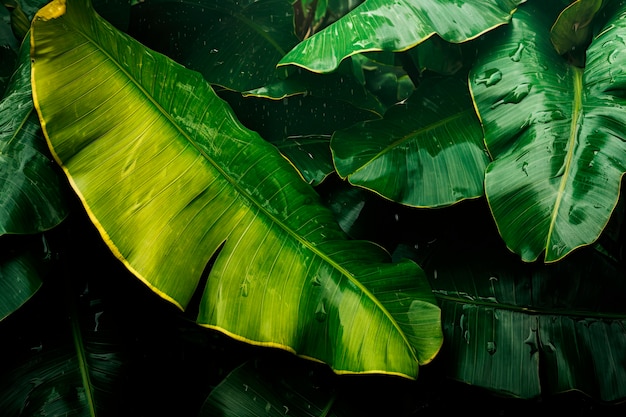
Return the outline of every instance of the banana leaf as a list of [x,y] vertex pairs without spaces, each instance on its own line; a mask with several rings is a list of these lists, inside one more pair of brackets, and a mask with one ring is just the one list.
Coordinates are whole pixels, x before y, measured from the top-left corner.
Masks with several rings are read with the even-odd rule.
[[333,24],[297,45],[282,58],[278,65],[297,65],[315,72],[329,72],[335,69],[343,59],[358,53],[370,51],[402,51],[410,49],[436,34],[448,42],[459,43],[473,39],[509,21],[516,7],[525,0],[517,0],[466,2],[430,0],[407,0],[397,1],[392,4],[384,0],[369,0],[357,7]]
[[50,229],[57,225],[65,218],[67,211],[64,199],[64,181],[47,148],[33,104],[30,83],[30,47],[28,37],[20,50],[19,66],[12,77],[6,93],[0,104],[0,196],[0,235],[9,234],[31,234]]
[[8,253],[3,253],[0,257],[0,321],[3,320],[15,311],[30,299],[38,291],[42,284],[41,275],[41,260],[31,251],[22,248],[19,250],[13,250]]
[[312,370],[297,363],[291,363],[291,367],[287,368],[286,364],[292,362],[282,359],[274,362],[283,364],[277,369],[276,363],[266,363],[259,360],[246,362],[233,371],[216,387],[212,391],[206,400],[198,416],[210,416],[235,417],[247,415],[275,417],[290,415],[301,417],[328,417],[335,416],[334,410],[337,394],[328,383],[324,384],[324,378],[319,371]]
[[393,201],[416,207],[436,207],[454,204],[464,199],[482,197],[484,172],[489,160],[484,148],[482,132],[479,122],[472,107],[466,84],[455,78],[433,79],[422,84],[406,102],[398,105],[388,111],[382,120],[367,121],[334,133],[331,143],[334,163],[338,174],[353,184],[369,189]]
[[2,377],[0,381],[0,406],[3,416],[32,416],[51,415],[78,416],[121,415],[125,412],[124,406],[130,404],[122,373],[125,360],[119,337],[108,323],[108,315],[113,311],[103,309],[101,300],[85,288],[77,289],[64,286],[62,280],[69,280],[69,276],[55,276],[57,286],[44,286],[30,303],[3,322],[3,336],[12,337],[12,342],[4,347],[4,356],[0,362]]
[[11,21],[10,14],[6,8],[0,8],[0,97],[4,93],[6,88],[15,68],[16,52],[18,48],[17,42],[12,32],[10,21]]
[[468,242],[461,247],[441,245],[425,266],[442,309],[445,344],[441,356],[447,358],[447,374],[452,378],[469,384],[486,388],[504,395],[525,398],[546,397],[575,390],[582,392],[598,401],[611,402],[626,398],[626,367],[626,341],[624,337],[626,292],[623,277],[625,272],[622,266],[591,248],[586,248],[555,264],[526,264],[501,245],[477,247]]
[[[198,73],[190,71],[117,31],[95,13],[88,2],[56,0],[39,11],[32,25],[32,78],[35,103],[50,147],[107,245],[124,265],[160,296],[184,310],[196,291],[202,292],[197,320],[200,324],[255,345],[276,347],[327,363],[338,373],[389,373],[415,378],[419,364],[431,361],[441,346],[440,313],[421,268],[409,260],[391,264],[389,254],[371,242],[347,240],[330,213],[319,202],[319,197],[275,148],[237,122],[231,110],[218,97]],[[199,282],[210,257],[219,250],[204,286]]]
[[494,160],[486,169],[485,188],[491,209],[499,230],[508,247],[526,261],[535,261],[544,252],[545,262],[553,262],[561,259],[577,248],[593,243],[604,229],[618,201],[621,179],[626,171],[626,143],[623,139],[626,128],[625,76],[626,24],[620,17],[626,10],[626,6],[612,3],[602,16],[601,27],[588,49],[585,69],[576,67],[559,56],[549,39],[550,15],[528,4],[518,10],[509,26],[498,36],[488,37],[483,44],[476,64],[470,74],[470,85],[476,106],[484,128],[486,145]]
[[330,137],[321,135],[290,137],[280,142],[274,143],[278,150],[290,160],[308,183],[314,186],[318,185],[323,182],[325,178],[335,172],[330,151]]
[[591,39],[592,33],[592,22],[596,13],[600,10],[602,4],[602,0],[576,0],[562,12],[550,30],[550,37],[555,48],[559,54],[564,54],[573,50],[582,48],[584,50]]

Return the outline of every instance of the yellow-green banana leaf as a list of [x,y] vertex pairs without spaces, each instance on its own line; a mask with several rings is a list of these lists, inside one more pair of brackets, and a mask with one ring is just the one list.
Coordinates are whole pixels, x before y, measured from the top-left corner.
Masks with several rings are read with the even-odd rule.
[[[278,151],[255,133],[244,128],[198,73],[190,71],[114,29],[95,13],[87,0],[55,0],[38,13],[32,25],[32,76],[34,101],[47,139],[89,215],[112,251],[136,276],[164,298],[185,309],[196,289],[203,292],[197,322],[253,344],[277,347],[330,364],[338,372],[380,372],[415,377],[418,364],[431,361],[441,345],[440,313],[421,268],[409,261],[389,264],[385,251],[368,242],[347,240],[328,210],[319,204],[317,195]],[[219,250],[204,289],[198,287],[207,262]]]

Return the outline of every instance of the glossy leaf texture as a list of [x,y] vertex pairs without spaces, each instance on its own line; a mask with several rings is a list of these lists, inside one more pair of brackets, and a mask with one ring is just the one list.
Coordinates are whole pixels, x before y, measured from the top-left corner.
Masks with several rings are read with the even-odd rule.
[[134,16],[128,33],[149,47],[166,55],[189,68],[200,72],[208,82],[237,91],[245,91],[263,86],[277,78],[276,63],[299,41],[294,33],[293,20],[293,8],[288,0],[233,1],[197,0],[183,2],[170,0],[149,0],[134,6]]
[[[327,363],[339,373],[386,373],[416,377],[418,364],[433,359],[441,344],[440,313],[421,269],[414,262],[389,263],[389,255],[369,241],[348,241],[314,191],[272,145],[239,124],[230,110],[198,73],[190,71],[119,32],[97,16],[86,1],[55,1],[39,12],[32,26],[33,92],[44,130],[54,153],[106,243],[127,268],[162,297],[184,309],[196,291],[202,292],[197,320],[202,325],[256,345],[277,347]],[[200,285],[202,274],[211,256],[218,252],[203,289]]]
[[626,130],[624,91],[626,80],[623,68],[626,63],[625,45],[626,25],[621,17],[626,11],[622,5],[608,13],[604,28],[596,35],[587,51],[587,63],[584,69],[571,65],[556,53],[549,39],[549,14],[528,6],[519,9],[509,26],[501,33],[486,40],[477,62],[470,74],[470,82],[476,106],[484,127],[486,145],[494,160],[487,169],[485,181],[486,195],[499,230],[508,247],[527,261],[534,261],[544,254],[546,263],[561,259],[577,248],[594,242],[605,227],[618,200],[621,179],[626,169],[626,144],[622,139]]
[[410,49],[436,34],[448,42],[458,43],[465,42],[508,22],[517,5],[521,4],[525,0],[483,1],[464,2],[431,0],[400,0],[392,2],[381,0],[368,0],[333,24],[297,45],[282,58],[278,65],[297,65],[315,72],[329,72],[337,68],[342,60],[354,54],[370,51],[402,51]]
[[67,211],[63,193],[65,184],[61,175],[51,157],[41,130],[37,115],[33,105],[30,84],[30,63],[29,46],[28,39],[21,49],[18,68],[12,77],[5,95],[0,104],[0,196],[0,234],[31,234],[50,229],[59,224],[65,217]]
[[393,201],[416,207],[437,207],[453,204],[464,199],[482,197],[484,172],[489,160],[484,148],[482,130],[471,103],[466,83],[454,78],[439,79],[435,78],[421,84],[417,90],[405,103],[399,104],[387,112],[382,120],[367,121],[334,133],[331,143],[331,148],[336,169],[340,176],[348,179],[351,183],[371,190]]
[[623,399],[626,394],[626,370],[623,365],[626,358],[624,328],[626,324],[624,274],[623,267],[591,248],[586,248],[555,264],[526,264],[501,245],[462,247],[441,245],[425,267],[442,308],[447,374],[452,378],[510,396],[525,398],[547,397],[576,389],[597,400],[609,402]]

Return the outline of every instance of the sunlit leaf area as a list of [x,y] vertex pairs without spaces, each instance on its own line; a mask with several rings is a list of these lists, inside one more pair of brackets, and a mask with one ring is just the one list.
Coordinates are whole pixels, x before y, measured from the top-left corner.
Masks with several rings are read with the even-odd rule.
[[626,168],[626,1],[616,0],[397,0],[4,0],[0,10],[0,333],[3,343],[0,365],[1,416],[177,416],[414,417],[452,414],[618,416],[626,414],[626,210],[622,181]]

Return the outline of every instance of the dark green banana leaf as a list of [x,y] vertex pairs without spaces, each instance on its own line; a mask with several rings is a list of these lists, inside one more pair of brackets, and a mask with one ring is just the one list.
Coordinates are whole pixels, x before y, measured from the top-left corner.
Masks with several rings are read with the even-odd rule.
[[292,368],[287,368],[283,358],[283,365],[277,369],[276,365],[257,361],[246,362],[228,375],[218,386],[214,388],[204,404],[199,416],[208,417],[220,416],[225,417],[254,416],[282,417],[288,415],[299,417],[328,417],[335,416],[334,410],[337,394],[332,388],[322,383],[323,377],[316,372],[299,364],[292,364]]
[[336,169],[340,176],[348,179],[351,183],[371,190],[393,201],[416,207],[437,207],[453,204],[464,199],[480,197],[483,193],[484,172],[489,160],[484,148],[482,131],[469,97],[466,83],[455,78],[435,79],[423,83],[407,101],[389,110],[382,120],[367,121],[334,133],[331,143],[331,148]]
[[[39,11],[32,24],[33,94],[45,134],[57,159],[107,245],[128,269],[160,296],[184,309],[197,291],[202,292],[197,322],[252,344],[276,347],[324,362],[340,373],[384,373],[416,377],[418,364],[430,362],[441,346],[440,312],[421,269],[409,260],[391,264],[389,254],[370,242],[348,240],[312,188],[306,184],[283,156],[254,132],[245,129],[201,77],[115,30],[95,13],[87,1],[55,1]],[[203,289],[200,279],[211,256],[219,251]]]
[[550,41],[550,14],[529,4],[522,6],[514,16],[511,23],[496,36],[487,37],[470,75],[470,87],[484,128],[486,145],[494,161],[487,167],[485,182],[486,194],[498,228],[508,247],[527,261],[537,260],[545,250],[545,262],[559,261],[575,249],[592,243],[598,238],[608,221],[618,200],[621,179],[626,171],[626,104],[624,97],[626,78],[623,68],[626,64],[626,22],[621,17],[626,11],[626,6],[611,2],[611,8],[604,11],[600,27],[587,51],[586,66],[581,68],[572,65],[558,54]]
[[550,30],[550,38],[558,53],[563,54],[570,52],[577,49],[585,49],[590,41],[592,36],[592,22],[596,13],[599,11],[602,5],[602,0],[576,0],[562,12]]
[[28,37],[20,51],[19,66],[12,77],[6,93],[0,104],[0,196],[0,234],[31,234],[50,229],[59,224],[67,214],[63,191],[65,185],[61,175],[51,157],[46,145],[32,100],[30,82],[30,46]]
[[327,368],[311,362],[299,360],[276,354],[256,357],[235,369],[217,386],[213,389],[203,405],[199,416],[208,417],[273,416],[316,417],[413,416],[418,405],[423,403],[425,396],[423,386],[419,386],[420,381],[410,381],[384,376],[364,378],[353,378],[333,375]]
[[369,0],[359,6],[333,24],[297,45],[282,58],[278,65],[297,65],[315,72],[329,72],[338,67],[340,62],[347,57],[358,53],[370,51],[402,51],[410,49],[436,34],[449,42],[458,43],[465,42],[508,22],[517,5],[521,4],[525,0],[515,0],[468,2],[429,0],[405,0],[397,1],[392,4],[385,0]]
[[4,94],[9,81],[14,71],[17,52],[18,47],[18,43],[13,35],[10,22],[10,14],[6,8],[2,7],[0,10],[0,96]]
[[17,335],[3,350],[6,356],[0,362],[2,373],[0,380],[0,408],[3,416],[77,416],[124,415],[130,392],[123,382],[123,352],[114,331],[107,325],[108,315],[103,313],[101,301],[84,288],[74,291],[68,287],[65,293],[62,280],[68,277],[54,276],[61,285],[44,287],[29,304],[2,323],[3,336]]
[[330,136],[316,135],[306,136],[290,137],[280,142],[274,143],[278,150],[290,160],[302,175],[306,182],[314,186],[318,185],[323,182],[325,178],[335,172],[330,151]]
[[[4,253],[0,255],[0,321],[6,318],[25,303],[38,291],[42,284],[41,277],[41,261],[32,251],[22,248],[18,250],[14,249],[8,253]],[[11,245],[15,248],[15,242]]]
[[623,335],[626,322],[626,289],[623,278],[626,272],[623,267],[591,248],[586,248],[555,264],[525,264],[501,245],[478,247],[469,241],[461,247],[442,245],[426,266],[434,292],[441,302],[445,343],[441,354],[446,360],[449,376],[460,381],[516,397],[527,398],[545,397],[574,390],[580,391],[600,401],[617,401],[626,397],[626,340]]
[[129,31],[132,36],[149,47],[166,55],[189,68],[198,71],[211,83],[237,91],[246,91],[263,86],[276,78],[276,63],[299,41],[294,33],[293,20],[293,8],[288,0],[235,1],[231,0],[196,0],[183,2],[168,0],[149,0],[134,6],[134,16]]

